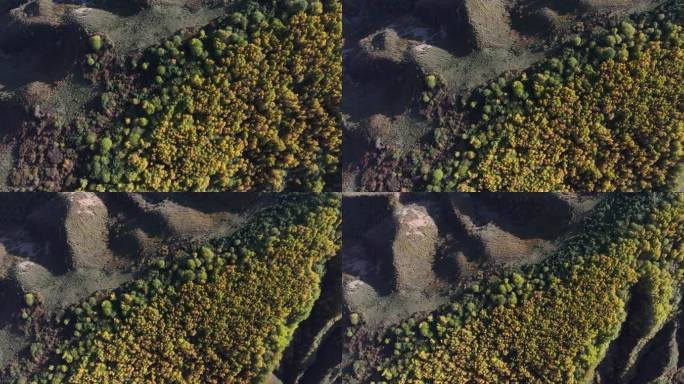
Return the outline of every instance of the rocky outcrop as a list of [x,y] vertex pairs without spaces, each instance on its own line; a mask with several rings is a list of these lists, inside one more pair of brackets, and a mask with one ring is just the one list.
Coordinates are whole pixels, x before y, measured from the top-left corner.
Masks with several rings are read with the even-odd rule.
[[396,276],[396,290],[401,291],[421,291],[427,288],[436,278],[433,268],[438,230],[434,221],[424,206],[408,205],[397,209],[394,213],[393,218],[396,230],[391,247],[393,256],[393,265]]
[[[107,208],[99,197],[93,193],[77,192],[75,193],[62,193],[57,196],[54,202],[43,207],[29,216],[29,223],[37,231],[44,232],[49,240],[54,258],[61,254],[62,262],[66,270],[89,269],[100,269],[105,266],[109,258],[110,254],[107,248],[108,235],[107,220]],[[60,266],[55,266],[54,270],[61,270]]]

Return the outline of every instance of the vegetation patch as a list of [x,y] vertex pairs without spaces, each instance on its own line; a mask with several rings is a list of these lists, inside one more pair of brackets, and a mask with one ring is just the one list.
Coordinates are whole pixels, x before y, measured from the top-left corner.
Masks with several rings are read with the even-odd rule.
[[684,197],[673,194],[634,195],[622,195],[609,197],[597,207],[593,216],[583,223],[582,230],[565,243],[555,254],[542,263],[526,267],[520,271],[474,283],[456,295],[452,302],[428,316],[420,315],[409,319],[388,332],[384,339],[385,358],[375,366],[373,383],[437,383],[454,382],[487,383],[497,382],[556,383],[591,383],[596,368],[605,355],[609,345],[617,336],[627,316],[626,304],[630,299],[631,288],[640,283],[647,298],[640,310],[648,316],[642,324],[644,335],[663,325],[674,313],[676,293],[684,282],[682,236],[684,229]]
[[[464,104],[475,124],[457,134],[460,138],[456,144],[446,148],[438,142],[434,148],[413,155],[415,174],[425,190],[501,191],[604,191],[657,190],[672,189],[680,171],[684,139],[684,116],[680,101],[684,96],[684,33],[682,29],[682,3],[674,0],[651,12],[620,21],[613,21],[600,33],[588,39],[576,36],[568,41],[556,56],[539,64],[510,81],[502,77],[479,89]],[[423,164],[423,152],[428,156],[437,151],[443,153],[437,167]]]
[[307,317],[320,291],[319,285],[326,261],[336,254],[340,246],[339,225],[339,197],[331,195],[291,195],[277,198],[277,202],[256,214],[251,222],[229,237],[213,240],[201,246],[180,250],[157,259],[140,278],[114,291],[96,294],[58,318],[61,341],[44,356],[36,347],[35,360],[43,362],[30,378],[18,382],[41,383],[138,383],[161,382],[226,383],[262,383],[275,367],[299,323]]
[[[97,191],[114,190],[281,190],[285,188],[320,191],[336,179],[340,138],[338,105],[341,94],[341,5],[338,0],[323,2],[292,1],[266,6],[253,2],[242,2],[227,16],[190,35],[178,34],[131,62],[131,70],[140,74],[143,83],[117,104],[116,85],[101,95],[101,108],[106,113],[121,111],[102,132],[85,131],[77,144],[82,148],[80,188]],[[91,52],[86,59],[86,67],[96,71],[99,64],[98,55],[104,43],[98,35],[89,40]]]
[[[160,191],[339,191],[340,114],[342,51],[341,0],[239,0],[174,2],[159,4],[148,10],[128,2],[90,2],[86,11],[71,2],[48,3],[65,16],[55,21],[54,33],[58,52],[65,50],[73,55],[46,56],[39,62],[65,61],[65,68],[52,78],[29,82],[25,87],[10,88],[0,112],[8,121],[7,139],[15,149],[7,154],[14,162],[6,180],[13,190]],[[19,19],[23,12],[8,11],[7,20]],[[27,80],[46,71],[31,71],[27,65]],[[23,23],[11,21],[6,28]],[[197,12],[188,11],[187,7],[197,7]]]

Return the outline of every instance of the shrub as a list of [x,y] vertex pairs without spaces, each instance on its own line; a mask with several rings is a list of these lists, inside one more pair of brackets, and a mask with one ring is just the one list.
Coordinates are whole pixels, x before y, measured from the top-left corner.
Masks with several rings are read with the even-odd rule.
[[512,84],[513,93],[516,97],[520,99],[524,99],[525,97],[525,91],[524,84],[520,81],[515,80]]
[[104,137],[106,138],[103,138],[100,144],[100,148],[102,153],[107,153],[111,149],[113,144],[111,139],[108,137]]
[[196,38],[194,38],[190,40],[190,51],[194,57],[198,58],[202,57],[203,53],[204,53],[204,49],[202,41]]
[[104,300],[101,304],[101,306],[102,312],[105,317],[111,317],[113,313],[113,308],[112,303],[108,300]]
[[570,41],[571,44],[576,47],[580,47],[582,45],[583,41],[581,37],[579,36],[574,36]]
[[620,25],[620,30],[623,35],[628,39],[630,39],[634,37],[636,33],[636,30],[632,23],[628,21],[622,21]]
[[95,52],[99,52],[101,49],[103,45],[103,41],[101,36],[97,35],[94,35],[89,38],[89,44],[91,49]]
[[427,75],[425,79],[426,84],[427,88],[431,90],[435,88],[437,84],[437,79],[435,75]]
[[444,175],[444,173],[441,169],[437,169],[433,171],[433,178],[434,182],[438,183],[439,182],[443,179]]

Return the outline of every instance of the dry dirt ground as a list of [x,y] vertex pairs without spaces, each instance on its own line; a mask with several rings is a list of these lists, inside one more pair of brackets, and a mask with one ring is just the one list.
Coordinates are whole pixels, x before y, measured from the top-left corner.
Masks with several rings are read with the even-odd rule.
[[[32,341],[19,318],[25,293],[31,292],[40,303],[40,312],[48,318],[97,291],[115,288],[136,277],[141,270],[164,251],[209,239],[227,236],[242,226],[255,211],[271,202],[274,195],[249,193],[171,194],[153,193],[127,194],[61,193],[57,194],[9,193],[0,197],[0,347],[0,383],[4,383],[3,372],[21,356],[25,356]],[[339,366],[339,357],[330,353],[341,349],[340,310],[339,267],[331,265],[323,283],[321,298],[316,303],[311,317],[300,326],[275,375],[269,379],[271,383],[299,384],[326,383],[327,375],[335,377],[335,370],[329,366]],[[31,326],[40,326],[38,317]]]
[[[609,17],[646,10],[657,5],[658,1],[643,0],[492,0],[345,0],[344,5],[343,31],[345,35],[344,63],[343,124],[345,143],[343,150],[343,190],[348,191],[402,191],[408,187],[400,182],[391,182],[387,185],[375,185],[368,180],[379,174],[378,178],[392,179],[396,170],[392,166],[423,141],[431,139],[441,120],[449,118],[444,112],[460,106],[463,99],[472,89],[499,77],[522,71],[554,51],[559,43],[578,33],[591,30],[596,23]],[[428,107],[423,100],[427,75],[434,75],[441,83],[437,86],[446,98]],[[380,170],[374,156],[380,156],[391,164]],[[458,127],[460,122],[450,122],[450,127]]]

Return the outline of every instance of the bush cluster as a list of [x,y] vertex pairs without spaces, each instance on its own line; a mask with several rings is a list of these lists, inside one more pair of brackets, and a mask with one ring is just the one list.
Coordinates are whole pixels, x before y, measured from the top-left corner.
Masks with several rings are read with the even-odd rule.
[[586,41],[580,37],[572,38],[557,56],[545,61],[509,82],[502,77],[474,92],[466,107],[478,122],[462,134],[462,142],[447,154],[437,168],[444,177],[433,177],[430,169],[418,170],[427,190],[552,191],[605,191],[656,190],[671,189],[680,170],[684,151],[684,110],[680,107],[684,94],[684,35],[680,22],[682,10],[671,5],[653,12],[610,24],[605,31]]
[[328,0],[323,3],[316,1],[288,1],[269,8],[252,2],[242,2],[226,17],[207,26],[192,36],[178,35],[153,48],[133,64],[136,71],[141,71],[148,84],[130,99],[120,117],[111,128],[97,135],[91,135],[84,149],[81,188],[98,191],[111,190],[195,190],[281,190],[285,188],[318,192],[336,180],[341,135],[338,110],[341,94],[341,3],[337,0]]
[[425,318],[410,319],[389,332],[384,342],[390,346],[390,356],[377,366],[376,383],[486,383],[509,382],[540,383],[581,383],[590,381],[610,342],[616,338],[626,317],[626,303],[635,284],[642,284],[648,299],[642,309],[652,320],[643,325],[643,335],[663,324],[673,313],[674,292],[683,284],[684,258],[684,196],[671,194],[625,195],[610,197],[583,226],[583,230],[544,262],[504,277],[475,284],[460,294],[453,302]]
[[115,291],[94,296],[72,309],[63,322],[65,338],[52,353],[48,363],[28,382],[37,384],[80,383],[251,383],[263,381],[274,368],[299,323],[306,318],[319,294],[319,285],[325,262],[339,250],[339,197],[331,195],[302,195],[278,198],[278,202],[260,212],[246,225],[229,237],[215,240],[197,248],[181,250],[158,260],[137,280]]

